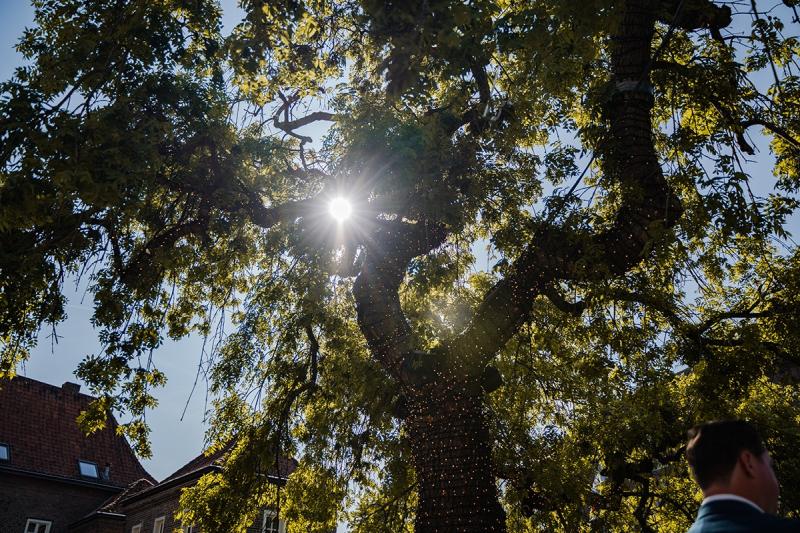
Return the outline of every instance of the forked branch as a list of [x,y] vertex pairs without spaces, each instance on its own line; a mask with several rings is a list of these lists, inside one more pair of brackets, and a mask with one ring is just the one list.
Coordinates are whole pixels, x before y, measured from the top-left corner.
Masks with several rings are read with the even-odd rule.
[[674,226],[682,211],[681,204],[665,180],[653,142],[651,118],[653,99],[649,82],[651,47],[656,21],[651,2],[644,0],[628,0],[617,34],[613,36],[611,57],[612,83],[616,90],[608,107],[608,131],[600,155],[605,174],[615,179],[623,199],[613,224],[607,229],[592,233],[580,233],[544,223],[529,245],[512,265],[509,274],[490,290],[466,329],[453,343],[453,348],[475,362],[470,367],[480,370],[512,336],[530,313],[535,298],[563,280],[609,279],[625,273],[642,259],[653,241]]

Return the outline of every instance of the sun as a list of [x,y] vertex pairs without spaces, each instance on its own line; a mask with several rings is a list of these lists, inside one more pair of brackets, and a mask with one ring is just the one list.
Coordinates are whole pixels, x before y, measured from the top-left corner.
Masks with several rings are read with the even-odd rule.
[[343,197],[336,197],[329,202],[329,211],[332,217],[341,223],[348,219],[352,213],[352,207],[349,201]]

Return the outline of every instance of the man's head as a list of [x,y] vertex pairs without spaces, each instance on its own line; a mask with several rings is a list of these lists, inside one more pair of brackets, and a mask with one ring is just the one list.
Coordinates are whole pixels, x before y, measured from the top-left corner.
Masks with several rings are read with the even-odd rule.
[[757,431],[750,423],[740,420],[713,421],[694,427],[689,432],[689,442],[686,449],[686,456],[694,476],[705,496],[726,493],[736,494],[752,501],[762,507],[765,511],[773,513],[777,511],[779,488],[772,466],[772,461]]

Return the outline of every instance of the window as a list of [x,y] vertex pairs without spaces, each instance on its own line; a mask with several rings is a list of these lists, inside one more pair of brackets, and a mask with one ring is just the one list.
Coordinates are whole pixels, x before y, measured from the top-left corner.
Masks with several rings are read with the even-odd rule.
[[184,526],[182,529],[182,533],[199,533],[199,529],[196,525],[192,525],[190,526]]
[[163,516],[161,517],[156,518],[154,522],[153,533],[164,533],[165,525],[165,517]]
[[27,533],[50,533],[52,522],[50,521],[35,519],[28,519],[26,525],[24,532]]
[[263,519],[261,533],[285,533],[285,522],[277,519],[275,511],[267,510],[263,514]]
[[10,448],[8,444],[0,443],[0,461],[9,461],[10,459]]
[[95,478],[99,478],[98,468],[97,464],[89,461],[80,460],[79,465],[80,475],[84,477]]
[[142,524],[140,523],[141,524],[134,525],[131,530],[131,533],[141,533]]

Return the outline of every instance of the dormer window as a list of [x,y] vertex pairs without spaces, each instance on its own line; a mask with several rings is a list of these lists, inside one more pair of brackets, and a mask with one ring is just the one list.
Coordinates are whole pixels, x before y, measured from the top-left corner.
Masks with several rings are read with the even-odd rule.
[[97,464],[89,461],[80,460],[79,465],[80,475],[84,477],[96,479],[100,478]]
[[5,461],[9,461],[10,459],[10,448],[8,444],[0,443],[0,462]]
[[49,533],[52,525],[52,521],[35,519],[31,519],[29,518],[26,523],[25,529],[25,533]]

